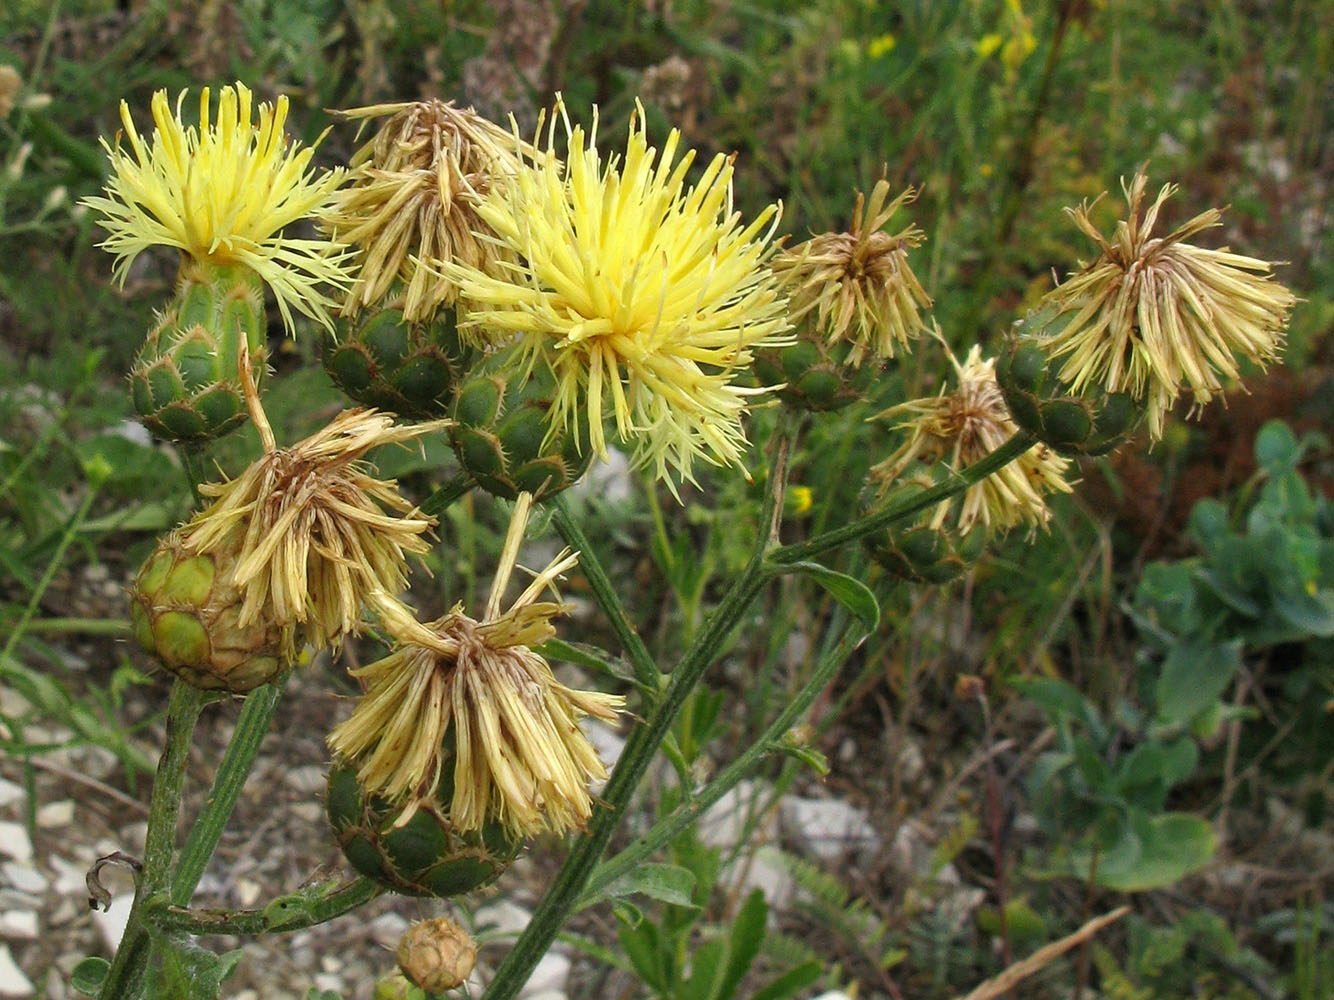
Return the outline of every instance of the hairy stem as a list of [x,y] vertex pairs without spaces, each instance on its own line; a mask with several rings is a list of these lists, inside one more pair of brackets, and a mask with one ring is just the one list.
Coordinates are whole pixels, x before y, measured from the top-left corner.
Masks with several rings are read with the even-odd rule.
[[263,739],[269,728],[289,672],[276,680],[257,689],[248,696],[239,717],[230,742],[219,765],[209,796],[189,833],[171,882],[170,897],[172,904],[187,906],[215,850],[247,779]]
[[476,485],[473,479],[465,473],[460,472],[439,488],[421,504],[420,509],[426,515],[436,517],[457,500],[472,490]]
[[361,877],[330,888],[327,884],[301,890],[275,899],[262,908],[238,910],[212,909],[193,909],[169,904],[165,897],[157,897],[149,916],[160,930],[170,932],[182,932],[194,935],[257,935],[270,932],[291,932],[324,923],[367,903],[382,891],[374,881]]
[[128,1000],[138,994],[149,952],[149,930],[146,918],[146,901],[167,888],[185,771],[195,725],[204,704],[213,696],[178,679],[173,687],[166,722],[166,745],[158,765],[152,793],[142,870],[137,881],[135,896],[122,939],[99,994],[100,1000]]

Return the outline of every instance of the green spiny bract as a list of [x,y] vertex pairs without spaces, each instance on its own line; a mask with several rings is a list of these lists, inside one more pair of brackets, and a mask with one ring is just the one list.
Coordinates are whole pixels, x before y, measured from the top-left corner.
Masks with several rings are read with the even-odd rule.
[[414,323],[404,322],[401,308],[392,306],[365,313],[350,323],[340,340],[326,333],[323,352],[323,366],[336,385],[353,400],[413,420],[426,420],[448,415],[460,376],[471,366],[476,353],[459,342],[454,309],[441,309],[430,322]]
[[258,384],[267,360],[267,330],[263,307],[263,289],[259,277],[247,268],[194,264],[183,270],[174,299],[158,317],[139,352],[130,374],[132,397],[141,421],[156,437],[175,442],[205,442],[239,427],[246,417],[246,406],[241,386],[239,368],[242,344],[248,348],[252,375]]
[[460,463],[484,490],[512,501],[525,490],[538,500],[572,486],[588,468],[591,458],[585,414],[579,411],[577,427],[553,428],[547,419],[555,392],[555,379],[546,364],[539,360],[525,377],[515,347],[495,354],[463,380],[456,397],[451,435]]
[[835,411],[863,399],[884,371],[884,363],[874,358],[863,359],[860,365],[853,365],[848,359],[855,345],[847,338],[831,344],[823,337],[811,333],[809,326],[803,324],[796,343],[786,347],[760,349],[756,351],[754,366],[756,374],[763,383],[771,385],[786,383],[776,394],[791,406],[809,411]]
[[[916,582],[940,584],[957,578],[978,560],[985,548],[987,532],[983,524],[974,524],[968,531],[960,532],[955,524],[962,497],[958,495],[948,502],[952,505],[943,519],[934,517],[937,506],[929,507],[906,522],[896,522],[865,536],[865,546],[877,563],[896,576]],[[948,470],[938,466],[935,470],[921,472],[882,491],[869,484],[863,495],[864,513],[869,514],[893,506],[904,505],[943,482],[950,474]]]
[[1041,331],[1050,324],[1042,313],[1018,325],[1018,335],[1012,338],[997,358],[995,374],[1007,407],[1016,424],[1061,454],[1098,456],[1107,453],[1126,441],[1142,421],[1145,411],[1145,403],[1124,392],[1111,393],[1091,385],[1077,394],[1057,376],[1064,361],[1050,359],[1040,345]]
[[391,890],[408,895],[450,898],[488,885],[512,864],[523,843],[508,838],[502,825],[490,820],[480,832],[462,834],[450,825],[446,806],[453,794],[452,754],[444,769],[435,795],[418,807],[408,821],[399,825],[405,806],[393,804],[378,796],[364,796],[352,766],[336,762],[330,773],[327,806],[329,819],[339,846],[354,869]]
[[266,618],[243,626],[238,621],[243,596],[229,581],[233,559],[187,552],[175,532],[161,540],[141,569],[131,589],[131,620],[133,633],[145,650],[155,655],[170,672],[194,687],[241,694],[272,680],[288,665],[284,652],[287,645],[284,630]]

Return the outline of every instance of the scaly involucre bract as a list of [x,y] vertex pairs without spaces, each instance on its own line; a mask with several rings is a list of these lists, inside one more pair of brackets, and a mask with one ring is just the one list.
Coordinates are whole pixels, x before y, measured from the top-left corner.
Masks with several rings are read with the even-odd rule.
[[[916,462],[944,463],[955,472],[982,459],[1005,443],[1018,429],[1006,407],[994,373],[995,358],[982,359],[980,346],[973,347],[962,365],[951,355],[958,382],[955,391],[899,404],[879,414],[879,418],[896,419],[908,438],[895,452],[871,470],[871,477],[887,488],[912,471]],[[1070,461],[1039,443],[1023,455],[966,490],[956,524],[952,525],[963,535],[980,523],[984,530],[1003,530],[1022,522],[1032,527],[1046,524],[1051,515],[1043,496],[1052,492],[1072,492],[1065,476]],[[945,501],[933,511],[928,522],[934,529],[942,526],[948,517],[951,504]]]
[[444,767],[453,767],[452,800],[437,805],[448,810],[450,825],[460,832],[480,831],[488,821],[500,822],[513,838],[550,830],[559,833],[585,826],[592,810],[588,781],[607,778],[606,769],[578,723],[586,715],[613,722],[623,697],[577,690],[558,683],[546,661],[531,648],[556,634],[550,620],[569,606],[538,599],[546,588],[576,563],[577,556],[561,552],[502,614],[499,605],[514,567],[532,499],[522,492],[516,507],[487,608],[479,621],[465,615],[461,606],[431,623],[419,624],[406,608],[380,608],[382,624],[398,640],[395,649],[381,661],[351,671],[366,688],[351,716],[329,735],[333,753],[355,765],[364,792],[407,804],[409,814],[433,796]]
[[[235,552],[231,581],[244,595],[239,621],[243,626],[265,615],[288,627],[318,650],[361,628],[363,603],[378,606],[407,585],[407,555],[424,555],[430,548],[424,536],[435,523],[399,494],[394,482],[374,478],[361,458],[374,447],[408,441],[442,426],[442,421],[397,427],[391,415],[371,410],[348,410],[338,415],[329,425],[288,449],[274,448],[266,423],[261,428],[267,451],[234,480],[199,487],[215,501],[181,530],[181,545],[196,552]],[[257,406],[252,404],[252,418],[261,423]]]
[[342,112],[345,117],[362,121],[390,115],[373,138],[353,156],[351,178],[321,222],[338,239],[361,249],[361,269],[341,311],[349,316],[384,299],[396,281],[403,282],[403,317],[408,322],[429,321],[439,307],[454,305],[458,287],[420,264],[421,260],[453,260],[492,275],[499,260],[513,261],[515,253],[496,239],[476,209],[498,177],[512,176],[535,152],[527,143],[517,143],[508,132],[469,109],[435,100],[370,106]]
[[1237,354],[1263,365],[1278,354],[1295,296],[1273,278],[1269,262],[1221,250],[1203,249],[1183,241],[1221,223],[1221,211],[1212,207],[1161,238],[1151,236],[1161,207],[1178,188],[1167,183],[1140,219],[1148,179],[1141,170],[1123,190],[1129,207],[1128,218],[1117,223],[1111,240],[1103,236],[1090,220],[1091,203],[1067,210],[1077,227],[1099,246],[1100,254],[1043,299],[1066,314],[1042,346],[1051,358],[1067,357],[1059,376],[1078,390],[1090,383],[1145,399],[1151,436],[1161,438],[1165,415],[1185,388],[1197,409],[1223,389],[1221,378],[1238,377]]
[[694,152],[679,153],[680,135],[673,129],[660,153],[647,144],[641,108],[632,120],[624,159],[599,156],[595,135],[571,124],[561,104],[547,131],[547,154],[554,147],[557,122],[563,123],[567,141],[566,164],[549,154],[494,187],[477,212],[519,259],[493,276],[458,263],[441,263],[442,274],[458,283],[469,306],[469,324],[497,335],[518,335],[531,362],[551,365],[558,387],[550,416],[554,424],[567,427],[577,407],[588,407],[591,447],[605,459],[604,406],[613,415],[616,432],[633,447],[635,465],[652,468],[659,478],[691,480],[694,461],[739,465],[745,442],[742,419],[753,390],[734,384],[758,344],[785,342],[785,302],[766,263],[779,208],[771,205],[747,226],[732,208],[732,159],[719,154],[706,166],[696,184],[685,184]]
[[908,251],[924,242],[924,231],[912,225],[893,235],[882,230],[902,205],[915,199],[916,193],[911,187],[886,204],[890,188],[883,178],[874,186],[869,202],[859,191],[848,233],[823,233],[775,257],[772,268],[790,295],[790,316],[809,325],[813,334],[832,344],[847,339],[852,345],[847,360],[858,367],[866,356],[890,360],[925,329],[919,312],[932,302],[908,264]]
[[134,259],[153,244],[179,248],[190,261],[245,266],[260,276],[272,289],[287,330],[293,329],[293,309],[331,328],[328,312],[332,302],[320,286],[345,287],[351,279],[345,254],[328,240],[283,236],[286,228],[325,209],[344,176],[342,170],[316,171],[308,167],[314,149],[289,140],[283,131],[289,100],[281,95],[275,105],[260,103],[253,121],[251,90],[239,83],[221,89],[214,119],[209,87],[200,93],[198,126],[186,126],[181,118],[186,92],[180,94],[173,114],[165,91],[156,91],[150,103],[156,130],[147,144],[136,128],[126,102],[120,104],[128,150],[102,142],[113,166],[104,196],[85,199],[109,234],[102,246],[116,256],[115,274],[123,282]]

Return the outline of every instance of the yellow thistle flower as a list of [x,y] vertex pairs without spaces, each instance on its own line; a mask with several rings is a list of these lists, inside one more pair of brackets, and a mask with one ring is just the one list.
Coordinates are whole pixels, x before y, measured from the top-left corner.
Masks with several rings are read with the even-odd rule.
[[685,184],[694,152],[679,154],[680,134],[673,129],[660,153],[647,144],[641,107],[631,121],[625,158],[601,158],[595,136],[571,124],[561,103],[547,133],[548,153],[554,145],[558,119],[569,141],[565,167],[551,154],[495,186],[476,211],[520,261],[493,275],[454,261],[438,265],[446,277],[457,282],[469,304],[469,324],[490,332],[517,334],[528,358],[551,366],[558,385],[550,416],[553,426],[568,427],[577,409],[588,407],[591,448],[604,459],[608,456],[602,408],[610,408],[618,435],[634,444],[634,464],[691,481],[694,460],[739,465],[745,440],[741,420],[753,391],[731,382],[751,360],[755,345],[783,343],[785,303],[766,264],[779,207],[769,206],[748,226],[732,208],[732,158],[716,155],[693,186]]
[[395,427],[392,415],[363,409],[343,411],[327,426],[289,448],[278,448],[258,400],[246,358],[240,368],[251,414],[264,446],[264,454],[234,480],[200,486],[200,493],[216,499],[181,530],[180,545],[186,552],[235,554],[229,583],[244,595],[238,622],[243,627],[264,617],[288,627],[318,650],[360,629],[363,602],[377,605],[407,585],[407,555],[424,555],[430,548],[424,537],[434,523],[398,493],[394,482],[371,477],[362,459],[373,447],[409,441],[444,424],[440,421]]
[[852,345],[847,359],[856,368],[866,356],[891,359],[925,328],[919,312],[932,304],[908,263],[908,250],[918,246],[926,239],[923,231],[912,225],[893,235],[882,230],[897,210],[917,196],[910,187],[886,205],[890,186],[883,178],[874,186],[869,203],[859,191],[848,233],[824,233],[776,256],[772,269],[790,293],[790,314],[794,320],[805,319],[815,335],[832,344],[848,338]]
[[1237,378],[1236,354],[1263,364],[1278,354],[1295,297],[1270,274],[1271,265],[1263,260],[1189,245],[1183,241],[1222,222],[1220,209],[1210,208],[1163,237],[1151,236],[1159,210],[1178,187],[1166,183],[1141,220],[1139,216],[1148,179],[1141,170],[1123,190],[1129,207],[1128,219],[1118,222],[1111,240],[1104,237],[1090,221],[1091,203],[1067,211],[1077,226],[1099,246],[1100,255],[1043,298],[1067,315],[1058,320],[1059,329],[1041,344],[1050,358],[1068,357],[1058,376],[1078,390],[1091,383],[1146,400],[1151,436],[1161,438],[1164,418],[1183,388],[1189,391],[1197,409],[1223,389],[1220,377]]
[[[883,411],[877,418],[899,418],[909,437],[894,453],[870,470],[872,478],[889,486],[907,473],[915,462],[943,463],[955,471],[977,462],[1005,443],[1018,430],[1006,407],[994,373],[995,358],[982,359],[980,346],[974,346],[961,366],[951,353],[958,384],[953,392],[906,402]],[[1005,530],[1022,521],[1032,526],[1045,525],[1051,516],[1043,497],[1045,493],[1073,491],[1065,476],[1070,461],[1039,443],[1022,456],[966,490],[956,526],[961,535],[980,522],[984,530]],[[941,503],[931,515],[929,525],[938,530],[948,518],[950,503]]]
[[331,328],[328,310],[333,303],[319,288],[323,284],[344,288],[350,279],[345,257],[328,240],[283,236],[286,228],[323,210],[343,178],[342,170],[319,172],[307,169],[314,149],[289,141],[282,130],[288,113],[288,98],[258,105],[258,122],[252,121],[252,92],[240,82],[220,90],[216,118],[212,118],[210,88],[201,91],[198,127],[183,125],[182,110],[186,94],[182,91],[173,114],[164,91],[155,92],[151,104],[155,130],[150,147],[137,132],[127,104],[121,102],[121,116],[131,153],[102,141],[114,170],[106,186],[107,197],[89,197],[83,202],[96,211],[109,236],[102,246],[116,256],[115,274],[123,282],[134,259],[151,245],[178,247],[190,262],[245,266],[260,276],[272,289],[287,330],[293,329],[293,309]]
[[418,260],[455,260],[488,274],[495,274],[498,261],[513,261],[513,251],[500,244],[477,212],[477,203],[492,189],[496,175],[512,176],[535,151],[474,111],[434,100],[369,106],[341,112],[344,117],[364,121],[386,115],[392,116],[353,157],[351,179],[322,219],[322,225],[340,241],[362,248],[361,273],[345,299],[343,313],[350,316],[383,299],[397,279],[406,285],[402,309],[405,322],[428,321],[439,307],[454,304],[458,286],[418,264]]
[[556,634],[550,618],[569,609],[567,605],[537,600],[578,558],[565,551],[537,575],[503,614],[500,605],[515,564],[531,505],[531,494],[522,493],[517,501],[487,606],[480,621],[464,615],[461,605],[442,618],[423,626],[403,607],[381,607],[383,623],[399,642],[388,657],[352,672],[366,688],[351,716],[331,732],[328,743],[336,755],[358,766],[357,779],[366,794],[408,803],[407,817],[431,797],[452,752],[453,794],[447,808],[451,827],[462,833],[480,831],[489,819],[501,823],[511,837],[525,837],[548,829],[560,833],[585,826],[592,812],[588,781],[608,777],[604,766],[577,722],[585,714],[612,722],[624,700],[620,696],[571,689],[557,682],[547,662],[530,648]]

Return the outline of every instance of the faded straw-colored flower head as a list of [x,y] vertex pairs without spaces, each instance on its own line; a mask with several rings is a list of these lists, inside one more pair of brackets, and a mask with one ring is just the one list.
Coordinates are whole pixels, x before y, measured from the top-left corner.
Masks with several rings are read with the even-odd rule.
[[381,608],[382,624],[398,639],[395,649],[381,661],[351,671],[366,688],[351,716],[331,732],[328,743],[335,754],[357,768],[357,778],[365,793],[407,803],[409,815],[432,796],[444,767],[453,767],[452,801],[437,804],[448,811],[451,828],[463,833],[480,831],[489,820],[499,822],[512,837],[525,837],[548,829],[559,833],[585,826],[592,812],[588,781],[607,777],[605,768],[578,722],[586,714],[612,722],[624,700],[620,696],[575,690],[558,683],[546,661],[530,648],[555,635],[551,619],[569,606],[538,599],[578,558],[566,551],[537,575],[503,614],[500,603],[515,565],[531,505],[531,495],[523,492],[517,502],[486,609],[478,621],[464,614],[461,605],[439,620],[422,625],[402,606]]
[[750,362],[755,344],[783,342],[785,303],[766,264],[779,209],[772,205],[746,226],[732,207],[732,159],[716,155],[692,186],[686,183],[694,152],[679,154],[680,134],[673,129],[660,152],[648,145],[641,108],[632,119],[624,158],[600,155],[595,136],[572,124],[560,103],[546,133],[549,154],[560,122],[568,139],[565,165],[551,154],[495,186],[477,212],[519,259],[494,276],[460,263],[441,263],[442,274],[458,283],[469,304],[469,323],[489,332],[518,335],[528,358],[551,366],[558,385],[550,416],[553,426],[569,427],[578,408],[588,408],[590,445],[605,460],[604,407],[613,414],[616,432],[634,447],[634,462],[668,481],[671,474],[691,481],[694,460],[739,465],[745,440],[742,419],[753,391],[732,383]]
[[[974,346],[961,366],[951,353],[958,383],[954,391],[899,404],[882,412],[877,418],[894,419],[908,437],[896,451],[870,471],[872,478],[888,486],[913,471],[914,462],[943,463],[955,472],[982,459],[1005,443],[1019,429],[1009,415],[994,373],[995,358],[982,359],[980,346]],[[962,535],[980,523],[984,530],[1003,530],[1022,522],[1032,526],[1045,525],[1051,516],[1043,495],[1054,492],[1072,492],[1065,476],[1070,461],[1043,444],[1037,444],[1022,456],[966,490],[956,527]],[[940,504],[931,515],[930,526],[938,529],[948,516],[949,502]]]
[[420,260],[454,260],[488,274],[495,274],[497,261],[514,259],[513,251],[496,241],[475,208],[500,176],[512,176],[533,153],[532,148],[471,109],[434,99],[414,102],[368,106],[343,112],[344,117],[364,121],[389,115],[374,137],[353,156],[351,178],[321,222],[338,240],[361,248],[361,271],[344,302],[342,313],[351,315],[382,300],[397,280],[405,286],[402,309],[406,322],[428,321],[439,307],[452,305],[457,297],[456,284],[419,265]]
[[1092,203],[1066,210],[1077,226],[1099,246],[1100,254],[1043,298],[1067,315],[1042,346],[1051,358],[1067,357],[1059,376],[1077,391],[1090,383],[1145,399],[1151,436],[1161,437],[1164,418],[1183,389],[1189,391],[1196,409],[1223,390],[1221,378],[1238,377],[1237,354],[1262,364],[1277,356],[1295,296],[1272,277],[1270,263],[1227,251],[1199,248],[1183,241],[1221,223],[1221,211],[1212,207],[1161,238],[1151,235],[1162,205],[1178,188],[1166,183],[1141,219],[1147,176],[1140,170],[1123,190],[1129,207],[1128,218],[1117,223],[1111,240],[1103,236],[1091,222]]
[[131,151],[102,142],[113,165],[105,196],[85,199],[109,234],[102,246],[116,256],[116,274],[123,283],[133,259],[153,244],[179,248],[188,262],[245,266],[260,276],[272,289],[287,329],[293,329],[293,309],[329,327],[331,301],[320,286],[345,287],[350,279],[346,257],[329,240],[293,237],[286,229],[324,209],[343,178],[342,170],[318,171],[308,168],[314,149],[289,140],[283,131],[289,100],[281,95],[274,106],[262,102],[253,121],[251,90],[239,83],[221,89],[214,118],[209,87],[201,89],[198,126],[183,124],[184,91],[178,98],[174,114],[164,91],[155,92],[151,104],[155,128],[150,145],[138,133],[126,102],[121,102],[121,116]]
[[397,427],[391,414],[359,409],[343,411],[327,426],[289,448],[278,448],[256,395],[247,365],[241,364],[250,414],[264,445],[264,453],[234,480],[201,486],[199,492],[215,501],[181,530],[181,546],[190,552],[234,554],[230,582],[244,596],[238,622],[243,626],[266,616],[318,649],[340,643],[343,635],[360,630],[363,602],[378,606],[407,585],[407,555],[424,555],[430,548],[424,536],[435,523],[399,494],[393,481],[374,479],[362,458],[377,446],[406,442],[443,425],[441,421]]
[[920,313],[932,303],[908,263],[908,251],[924,242],[925,233],[912,224],[892,236],[883,229],[897,210],[917,195],[911,187],[886,204],[890,188],[884,179],[877,182],[868,201],[859,191],[848,233],[823,233],[776,256],[772,268],[790,294],[790,316],[809,325],[813,333],[830,344],[850,340],[849,363],[858,367],[865,357],[891,359],[925,328]]

